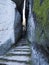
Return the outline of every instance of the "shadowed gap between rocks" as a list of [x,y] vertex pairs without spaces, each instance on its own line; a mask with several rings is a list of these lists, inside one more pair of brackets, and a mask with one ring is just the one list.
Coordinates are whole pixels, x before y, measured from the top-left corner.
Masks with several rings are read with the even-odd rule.
[[[22,37],[25,37],[26,35],[27,28],[27,24],[29,12],[29,0],[26,0],[25,4],[25,13],[26,25],[24,26],[22,24]],[[23,22],[23,14],[24,2],[25,0],[20,0],[22,1],[16,0],[12,0],[16,3],[17,7],[17,8],[19,12],[21,15],[21,22]],[[18,3],[19,1],[19,5]],[[26,31],[25,29],[26,27]],[[24,28],[24,31],[23,29]]]

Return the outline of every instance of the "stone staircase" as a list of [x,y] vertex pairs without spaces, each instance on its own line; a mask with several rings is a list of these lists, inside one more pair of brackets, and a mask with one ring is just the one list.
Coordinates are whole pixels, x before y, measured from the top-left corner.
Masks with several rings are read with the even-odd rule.
[[18,44],[14,46],[11,48],[12,49],[8,51],[4,56],[0,56],[0,65],[31,65],[31,51],[30,46],[27,41],[26,39],[22,39],[17,43]]

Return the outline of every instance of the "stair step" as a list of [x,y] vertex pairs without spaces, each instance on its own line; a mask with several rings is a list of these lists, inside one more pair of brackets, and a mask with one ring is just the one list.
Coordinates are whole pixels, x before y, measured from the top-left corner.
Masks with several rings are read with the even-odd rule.
[[15,52],[13,51],[14,52],[9,52],[9,54],[12,54],[21,55],[25,54],[24,55],[28,54],[26,55],[30,54],[30,52],[26,52],[20,51]]
[[28,44],[26,43],[18,43],[18,46],[28,46]]
[[29,63],[31,59],[30,56],[31,52],[30,51],[30,46],[28,46],[28,44],[26,40],[27,39],[21,39],[18,43],[18,45],[11,48],[12,49],[8,51],[7,54],[3,55],[5,56],[0,56],[0,65],[30,65],[30,63]]
[[29,65],[25,63],[15,62],[0,62],[0,65]]
[[30,47],[28,46],[20,46],[16,47],[16,49],[30,49]]
[[31,50],[29,49],[14,49],[10,50],[10,52],[13,51],[22,51],[27,52]]
[[26,43],[20,43],[19,46],[21,45],[22,46],[28,46],[28,44]]
[[1,58],[0,59],[1,60],[13,61],[24,62],[29,62],[30,60],[31,59],[27,56],[5,56]]

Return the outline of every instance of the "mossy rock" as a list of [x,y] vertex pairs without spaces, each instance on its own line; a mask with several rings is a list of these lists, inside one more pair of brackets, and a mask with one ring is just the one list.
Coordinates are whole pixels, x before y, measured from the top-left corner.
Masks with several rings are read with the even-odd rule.
[[[36,26],[36,41],[39,42],[41,45],[43,41],[48,41],[49,42],[49,0],[43,0],[43,1],[42,0],[34,0],[33,11],[36,14],[36,22],[37,22],[37,26]],[[44,45],[45,43],[43,43]],[[49,43],[48,44],[49,45]],[[42,2],[41,1],[42,1]],[[47,44],[47,43],[46,44]]]

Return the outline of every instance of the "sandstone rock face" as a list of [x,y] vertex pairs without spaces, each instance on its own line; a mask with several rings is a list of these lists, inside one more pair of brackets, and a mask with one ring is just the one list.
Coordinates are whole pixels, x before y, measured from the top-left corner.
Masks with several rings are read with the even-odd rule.
[[34,19],[32,13],[32,8],[31,7],[32,3],[31,5],[32,1],[33,0],[30,0],[29,3],[29,14],[27,24],[27,35],[28,39],[31,43],[34,42],[35,38],[35,26]]
[[31,43],[34,42],[35,38],[35,27],[34,20],[32,15],[30,15],[28,19],[27,28],[27,35],[28,39]]
[[[35,0],[33,1],[34,4],[32,4],[33,6],[32,10],[34,12],[35,15],[34,16],[35,17],[35,24],[36,26],[35,26],[35,42],[37,42],[39,45],[42,45],[44,48],[48,48],[49,47],[49,15],[48,14],[49,14],[49,6],[47,4],[49,4],[49,0],[48,3],[47,3],[47,1],[44,1],[44,0],[38,0],[38,3],[37,0]],[[30,35],[31,34],[31,28],[33,30],[32,26],[33,26],[30,20],[30,23],[28,24],[29,25],[27,29],[29,30],[30,29],[29,35],[30,35],[29,37],[31,39],[31,37],[30,36],[33,36],[33,35]],[[47,7],[44,6],[46,5]],[[33,34],[33,31],[32,34]],[[33,37],[32,40],[33,40]],[[45,3],[46,2],[46,4]],[[45,9],[45,8],[47,8]],[[44,3],[44,4],[43,3]],[[30,26],[31,25],[31,26]]]
[[19,14],[18,10],[16,10],[15,15],[15,19],[14,26],[15,38],[15,42],[17,42],[17,41],[20,37],[22,33],[20,32],[22,32],[22,28],[21,17],[20,12]]
[[[12,1],[11,0],[5,0],[5,1],[4,0],[2,1],[2,0],[0,0],[0,55],[4,54],[11,47],[11,45],[13,45],[15,43],[15,39],[17,40],[19,38],[19,35],[21,30],[21,26],[20,25],[22,24],[18,23],[21,22],[21,15],[19,14],[19,12],[16,11],[16,16],[15,16],[15,7],[16,7],[15,3]],[[16,20],[15,20],[15,17],[16,17]],[[15,36],[16,35],[16,37]],[[20,26],[20,27],[19,26]],[[19,27],[19,28],[18,27]],[[18,31],[17,30],[18,30]],[[16,31],[17,31],[17,32]]]
[[[15,43],[15,38],[14,38],[14,19],[15,19],[15,7],[17,6],[15,4],[14,2],[12,2],[11,0],[7,0],[7,1],[6,0],[5,1],[4,0],[2,1],[2,0],[0,0],[0,54],[2,54],[2,52],[4,52],[5,49],[6,49],[6,46],[8,46],[7,49],[11,46],[12,44]],[[8,43],[8,42],[10,42]],[[1,51],[3,51],[1,52]]]
[[22,11],[24,0],[12,0],[16,3],[17,7],[17,8],[22,15]]

